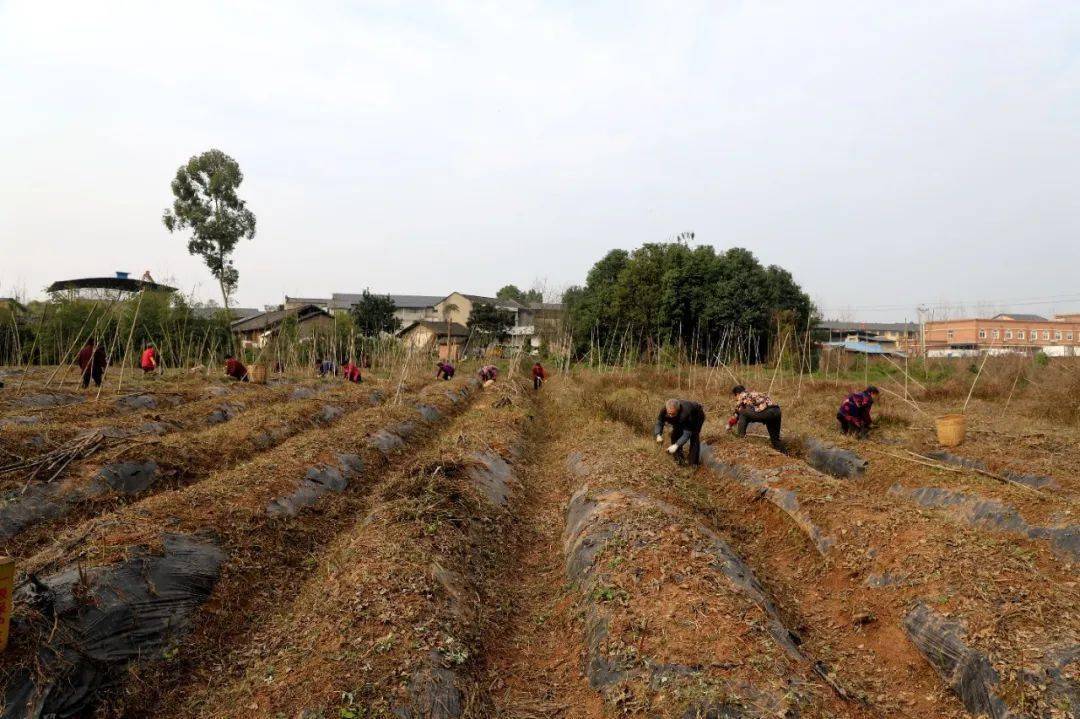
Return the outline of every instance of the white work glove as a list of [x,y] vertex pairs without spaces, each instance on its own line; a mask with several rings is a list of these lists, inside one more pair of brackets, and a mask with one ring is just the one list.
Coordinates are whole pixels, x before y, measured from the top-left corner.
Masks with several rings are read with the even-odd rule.
[[676,453],[680,447],[676,444],[672,444],[667,448],[667,452],[672,455]]
[[656,443],[661,444],[663,440],[662,434],[656,434],[655,439]]

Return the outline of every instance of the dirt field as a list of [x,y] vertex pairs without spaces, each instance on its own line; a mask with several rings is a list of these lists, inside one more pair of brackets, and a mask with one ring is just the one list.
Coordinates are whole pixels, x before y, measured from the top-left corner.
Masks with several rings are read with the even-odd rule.
[[[912,402],[890,395],[874,407],[879,426],[867,441],[844,437],[835,430],[836,406],[858,383],[781,379],[772,392],[784,409],[784,453],[756,434],[740,440],[725,432],[730,377],[579,371],[554,377],[537,393],[519,371],[484,389],[464,370],[450,383],[424,371],[372,375],[359,385],[297,376],[255,386],[199,376],[133,378],[122,393],[83,391],[38,368],[23,382],[9,374],[0,407],[0,543],[19,566],[11,645],[0,658],[4,717],[399,718],[806,717],[1073,717],[1080,711],[1080,522],[1075,513],[1080,467],[1077,424],[1040,415],[1038,394],[975,397],[969,406],[969,440],[943,455],[933,434],[931,417],[956,408],[955,392],[911,386]],[[680,466],[652,440],[652,423],[668,395],[701,400],[708,412],[703,467]]]

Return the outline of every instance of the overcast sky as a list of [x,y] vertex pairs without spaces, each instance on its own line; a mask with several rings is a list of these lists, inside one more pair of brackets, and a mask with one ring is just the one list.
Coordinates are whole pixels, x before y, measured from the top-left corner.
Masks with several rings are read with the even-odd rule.
[[206,270],[160,222],[175,169],[193,154],[216,147],[237,158],[246,176],[241,192],[258,218],[258,235],[236,252],[241,306],[279,302],[283,294],[324,296],[336,290],[440,294],[453,290],[490,294],[508,282],[557,290],[582,281],[592,263],[613,247],[629,249],[688,230],[721,250],[736,244],[789,269],[828,315],[879,320],[913,318],[916,303],[964,303],[1034,312],[1080,310],[1080,2],[871,2],[580,2],[400,3],[4,2],[0,2],[0,295],[24,291],[33,298],[53,279],[147,270],[207,299],[218,291]]

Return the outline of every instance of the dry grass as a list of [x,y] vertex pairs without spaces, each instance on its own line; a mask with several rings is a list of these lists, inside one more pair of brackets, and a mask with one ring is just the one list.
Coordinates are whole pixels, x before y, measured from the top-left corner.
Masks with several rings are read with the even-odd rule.
[[[36,524],[10,541],[6,550],[10,556],[21,557],[31,555],[63,529],[116,506],[159,492],[200,481],[214,472],[228,470],[301,432],[331,425],[336,419],[324,419],[322,413],[326,407],[345,415],[372,405],[371,396],[374,390],[386,397],[388,387],[384,382],[359,385],[342,383],[328,386],[314,397],[297,399],[284,399],[247,410],[231,421],[191,432],[174,432],[158,437],[127,437],[83,462],[72,465],[67,480],[58,480],[56,500],[69,503],[62,514]],[[111,490],[100,482],[98,474],[102,467],[115,462],[155,463],[159,479],[150,487],[134,497]],[[19,495],[13,495],[10,501],[18,501]]]
[[[367,443],[367,434],[406,421],[418,422],[418,412],[408,404],[356,410],[329,429],[304,432],[239,467],[214,474],[203,481],[174,492],[161,493],[92,520],[85,526],[72,528],[53,545],[30,558],[19,569],[44,575],[60,566],[94,566],[120,561],[136,547],[157,548],[164,533],[180,533],[213,537],[229,558],[211,601],[185,650],[184,661],[211,663],[217,642],[250,622],[258,607],[271,600],[280,578],[301,567],[304,557],[343,527],[362,504],[363,493],[386,469],[388,458]],[[315,509],[294,519],[274,519],[265,512],[269,501],[293,492],[309,467],[334,460],[341,451],[357,453],[364,463],[363,477],[351,483],[346,494],[324,496]],[[156,663],[129,670],[142,675],[141,690],[124,698],[127,703],[121,713],[135,713],[154,693],[177,681],[175,662],[165,673]],[[0,666],[5,675],[22,662],[50,629],[20,605],[15,614],[35,629],[19,636]],[[468,383],[467,379],[428,387],[412,398],[434,406],[448,416],[460,410],[465,402],[451,403],[445,391],[463,389]],[[426,433],[421,425],[414,442]],[[390,457],[397,458],[403,450],[395,450]]]
[[[506,381],[483,393],[471,411],[446,425],[437,440],[419,451],[405,466],[389,475],[376,489],[369,513],[321,555],[318,572],[300,587],[296,599],[265,624],[234,656],[238,664],[226,682],[217,677],[206,690],[193,690],[176,712],[176,716],[233,717],[237,706],[264,715],[392,717],[397,706],[410,706],[410,685],[433,667],[454,673],[459,688],[471,685],[470,672],[479,654],[488,597],[487,575],[500,566],[514,514],[489,501],[469,475],[478,453],[493,452],[512,461],[522,447],[532,402],[519,385]],[[465,692],[466,709],[479,700],[475,691]]]
[[[903,617],[917,600],[962,623],[970,645],[987,655],[1002,678],[1001,693],[1015,710],[1033,717],[1068,716],[1045,684],[1030,679],[1057,649],[1080,644],[1080,601],[1074,565],[1043,540],[968,525],[947,509],[923,509],[894,488],[940,487],[1015,506],[1031,524],[1075,523],[1080,435],[1066,404],[1050,406],[1075,378],[1068,362],[1041,367],[989,362],[968,408],[969,438],[958,453],[984,460],[993,472],[1020,470],[1048,473],[1060,486],[1041,495],[965,470],[938,469],[908,460],[934,446],[932,417],[962,404],[970,387],[961,369],[911,392],[917,407],[889,394],[875,408],[878,426],[868,443],[839,436],[833,416],[842,397],[863,383],[779,376],[772,392],[784,408],[785,429],[848,447],[872,460],[865,476],[847,481],[821,475],[796,458],[773,452],[758,438],[735,439],[723,432],[731,380],[721,372],[583,372],[548,383],[537,406],[517,384],[505,381],[480,394],[473,411],[439,423],[436,441],[391,460],[365,447],[365,434],[416,415],[404,404],[355,411],[328,430],[304,431],[252,460],[179,490],[154,496],[76,527],[25,566],[42,571],[73,562],[108,563],[170,531],[213,534],[229,554],[226,572],[177,664],[146,663],[132,667],[129,696],[117,698],[103,713],[114,716],[264,716],[389,717],[417,674],[437,666],[455,673],[469,717],[595,719],[601,716],[673,717],[706,698],[779,709],[797,706],[802,717],[964,716],[963,709],[903,633]],[[717,534],[739,551],[774,599],[785,624],[801,634],[805,656],[822,661],[856,700],[843,702],[806,666],[780,652],[765,631],[761,610],[732,589],[708,554]],[[648,437],[662,401],[671,394],[701,400],[710,415],[704,433],[724,471],[678,467]],[[360,451],[368,469],[362,482],[294,519],[269,519],[265,503],[291,490],[306,468],[344,450]],[[589,497],[605,500],[589,531],[608,530],[588,581],[577,587],[565,584],[562,526],[567,498],[586,483]],[[507,511],[492,506],[470,478],[477,450],[514,458],[531,426],[540,428],[515,463],[523,485]],[[582,658],[598,653],[634,668],[622,681],[596,693],[582,676]],[[249,434],[290,404],[267,406],[232,424]],[[458,383],[438,383],[420,392],[425,401],[451,412],[444,390]],[[649,682],[652,666],[691,665],[695,671]],[[585,639],[595,618],[607,620],[608,636],[591,651]],[[33,635],[22,635],[0,668],[31,650]],[[747,385],[764,390],[770,375],[762,373]],[[562,463],[575,452],[584,474]],[[183,448],[179,433],[159,444]],[[212,461],[232,463],[231,448]],[[799,681],[778,701],[791,675]]]
[[[740,441],[723,435],[715,421],[706,425],[706,437],[721,460],[760,471],[770,490],[793,491],[811,523],[836,542],[822,561],[814,561],[803,525],[775,509],[765,511],[754,488],[735,493],[718,487],[709,494],[745,553],[773,583],[792,615],[809,627],[808,645],[839,668],[868,667],[847,676],[876,705],[900,712],[906,705],[941,716],[951,711],[924,663],[918,677],[905,668],[920,659],[899,628],[908,606],[921,599],[965,623],[975,648],[988,654],[1005,681],[1003,691],[1017,708],[1048,715],[1057,699],[1045,692],[1045,684],[1023,680],[1024,672],[1058,649],[1080,642],[1080,602],[1072,560],[1055,552],[1046,541],[966,525],[944,510],[926,510],[888,490],[892,487],[942,486],[1019,507],[1030,522],[1054,523],[1073,517],[1073,499],[1066,490],[1042,497],[974,473],[936,470],[887,455],[905,452],[895,444],[914,446],[929,432],[914,410],[890,399],[878,443],[860,443],[829,434],[825,436],[872,459],[868,475],[856,481],[839,481],[819,475],[751,439]],[[800,399],[785,406],[785,424],[803,432],[822,434],[822,427],[833,427],[837,394],[805,389]],[[620,396],[646,406],[658,406],[664,393],[632,394],[623,389]],[[890,676],[900,670],[908,676],[908,689],[898,697],[889,692]],[[849,625],[851,614],[867,611],[878,619],[865,629]],[[875,588],[863,584],[868,577],[901,577],[897,583]],[[622,419],[637,417],[639,432],[641,411],[622,406],[613,415]],[[986,446],[981,440],[963,448],[965,455]],[[976,417],[985,416],[985,403],[971,405]]]

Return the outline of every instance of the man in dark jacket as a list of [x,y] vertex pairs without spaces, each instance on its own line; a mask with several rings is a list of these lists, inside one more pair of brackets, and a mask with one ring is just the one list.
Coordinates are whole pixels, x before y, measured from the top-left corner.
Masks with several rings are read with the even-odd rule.
[[87,388],[92,378],[96,386],[101,387],[103,375],[107,362],[107,358],[103,345],[96,345],[94,338],[89,338],[84,346],[77,355],[76,361],[82,372],[82,388]]
[[669,399],[661,409],[654,428],[654,434],[659,445],[663,442],[663,429],[665,424],[671,424],[671,443],[667,450],[671,454],[682,464],[684,460],[683,455],[683,447],[689,443],[689,461],[691,465],[700,465],[700,433],[705,420],[705,413],[701,404],[689,400]]
[[729,423],[729,429],[734,428],[736,436],[745,436],[748,425],[755,422],[763,423],[766,427],[770,438],[770,442],[774,449],[781,450],[780,436],[782,417],[781,408],[765,393],[756,392],[747,390],[741,385],[737,385],[731,389],[735,404],[733,410],[733,415]]

